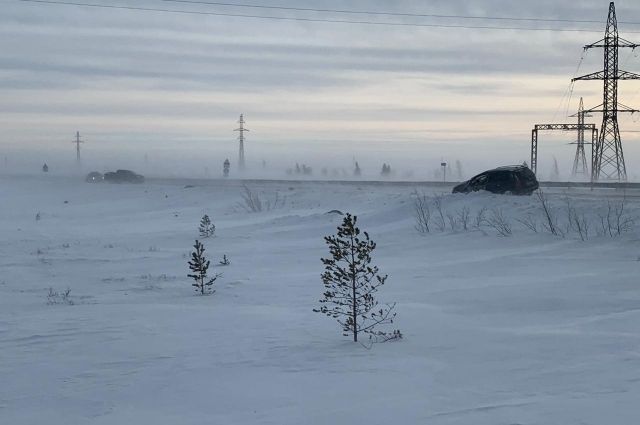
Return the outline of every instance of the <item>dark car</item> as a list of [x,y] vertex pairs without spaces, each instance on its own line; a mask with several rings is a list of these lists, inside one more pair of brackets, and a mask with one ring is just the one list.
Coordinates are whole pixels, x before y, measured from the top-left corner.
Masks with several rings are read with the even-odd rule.
[[534,173],[526,166],[522,165],[501,167],[483,172],[469,180],[458,185],[453,188],[453,193],[469,193],[474,191],[485,190],[493,193],[502,194],[508,193],[516,195],[531,195],[534,191],[538,189],[539,185]]
[[115,172],[108,172],[104,174],[104,180],[108,182],[115,183],[144,183],[144,176],[137,174],[132,171],[128,170],[118,170]]
[[91,172],[86,176],[85,181],[89,183],[98,183],[103,182],[104,178],[103,174],[98,172]]

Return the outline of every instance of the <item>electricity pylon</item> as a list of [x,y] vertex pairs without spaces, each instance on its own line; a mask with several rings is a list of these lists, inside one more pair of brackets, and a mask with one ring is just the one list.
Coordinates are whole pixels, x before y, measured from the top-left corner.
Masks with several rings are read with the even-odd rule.
[[577,147],[572,170],[572,177],[575,177],[579,174],[584,175],[588,175],[588,169],[585,151],[584,147],[585,143],[585,130],[584,126],[585,117],[592,117],[584,112],[583,99],[581,96],[579,106],[578,113],[573,116],[578,116],[578,135],[576,143]]
[[76,138],[72,143],[76,144],[77,161],[77,165],[79,169],[81,166],[80,143],[85,143],[80,139],[80,135],[78,131],[76,134]]
[[244,143],[245,139],[243,134],[250,131],[244,127],[245,121],[244,122],[243,114],[241,114],[238,122],[240,127],[234,130],[239,132],[239,152],[238,169],[242,171],[245,169],[245,160]]
[[618,102],[618,80],[633,80],[640,79],[640,75],[619,69],[619,48],[630,48],[634,49],[640,45],[627,41],[619,36],[614,1],[609,4],[609,13],[604,38],[590,45],[586,45],[583,49],[604,48],[604,70],[575,78],[571,81],[586,80],[603,80],[604,84],[603,97],[603,103],[584,112],[601,112],[603,116],[601,130],[594,151],[594,157],[592,173],[593,180],[598,181],[601,177],[626,182],[627,175],[617,116],[619,112],[639,112]]

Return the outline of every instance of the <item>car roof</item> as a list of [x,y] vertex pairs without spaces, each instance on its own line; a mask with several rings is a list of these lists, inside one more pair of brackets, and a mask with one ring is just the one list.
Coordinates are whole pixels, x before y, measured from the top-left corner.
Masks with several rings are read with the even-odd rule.
[[509,171],[510,172],[518,172],[527,170],[531,171],[530,170],[527,166],[521,165],[511,165],[507,166],[503,166],[492,169],[487,170],[480,173],[477,176],[483,175],[495,172]]
[[487,170],[482,172],[478,174],[471,178],[473,179],[477,177],[495,172],[506,171],[510,171],[514,172],[519,171],[530,170],[527,166],[523,165],[510,165],[506,166],[503,166],[492,169]]
[[528,167],[523,165],[511,165],[507,166],[503,166],[487,171],[520,171],[524,169],[528,169]]

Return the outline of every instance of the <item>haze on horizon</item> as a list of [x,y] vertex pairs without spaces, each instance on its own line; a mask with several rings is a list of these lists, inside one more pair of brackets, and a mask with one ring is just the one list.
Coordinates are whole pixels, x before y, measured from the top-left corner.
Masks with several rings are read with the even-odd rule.
[[[578,3],[545,0],[536,3],[504,0],[419,2],[415,1],[264,1],[255,4],[406,13],[583,20],[597,20],[603,23],[501,22],[478,20],[375,16],[355,16],[361,20],[411,23],[591,29],[595,32],[526,31],[345,24],[102,9],[3,0],[0,22],[0,156],[8,157],[12,166],[34,169],[48,160],[59,169],[71,169],[75,156],[71,140],[78,130],[87,142],[82,148],[85,170],[142,166],[145,157],[156,165],[155,174],[202,175],[205,169],[216,175],[226,157],[235,162],[238,147],[234,130],[239,113],[244,113],[250,129],[246,148],[249,167],[257,170],[265,160],[273,174],[281,175],[297,162],[311,164],[317,171],[323,165],[349,168],[355,159],[370,173],[377,173],[383,161],[396,168],[416,170],[416,177],[430,178],[441,161],[462,161],[467,175],[491,166],[528,160],[531,126],[543,122],[574,122],[565,115],[574,113],[581,95],[588,107],[601,103],[601,82],[576,82],[569,105],[565,95],[580,59],[583,45],[601,39],[608,2],[592,0]],[[339,13],[259,10],[226,6],[175,4],[154,0],[140,0],[135,6],[144,7],[305,18],[356,19]],[[640,180],[640,132],[639,116],[620,118],[629,180]],[[568,136],[545,135],[540,148],[540,173],[545,173],[554,155],[566,175],[574,153]],[[640,42],[640,3],[628,0],[616,2],[621,37]],[[620,102],[640,107],[640,81],[620,83]],[[592,50],[585,57],[579,72],[583,74],[602,69],[601,50]],[[621,68],[640,73],[640,52],[621,52]],[[128,5],[125,1],[94,0],[95,4]],[[590,119],[599,126],[600,115]]]

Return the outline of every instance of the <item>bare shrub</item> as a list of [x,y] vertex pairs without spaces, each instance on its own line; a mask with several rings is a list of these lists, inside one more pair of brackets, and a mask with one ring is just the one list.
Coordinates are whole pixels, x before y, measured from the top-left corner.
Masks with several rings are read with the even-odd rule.
[[457,231],[458,225],[455,215],[451,214],[452,213],[447,213],[446,215],[451,229],[453,232]]
[[445,213],[444,213],[442,205],[442,195],[435,195],[433,199],[434,208],[437,214],[434,221],[436,227],[440,232],[444,232],[446,229]]
[[244,191],[241,196],[243,201],[240,205],[242,207],[248,212],[261,212],[263,209],[263,203],[261,197],[257,194],[253,193],[247,186],[243,186]]
[[555,212],[552,208],[546,196],[543,191],[540,189],[536,192],[536,196],[540,203],[540,206],[543,213],[543,221],[542,225],[545,230],[556,236],[560,236],[564,237],[564,234],[557,224],[557,218]]
[[530,230],[531,230],[535,233],[538,233],[538,224],[537,220],[533,214],[527,214],[526,218],[520,219],[516,219],[516,222],[517,221]]
[[287,198],[281,198],[278,191],[276,191],[273,200],[265,199],[258,194],[254,192],[247,186],[243,186],[242,201],[238,205],[246,211],[249,212],[256,212],[269,211],[284,206]]
[[606,222],[605,218],[602,214],[598,214],[598,217],[600,226],[596,229],[596,233],[598,237],[606,236],[608,235],[607,230]]
[[473,225],[474,229],[482,231],[482,226],[486,224],[487,224],[486,213],[487,213],[487,209],[486,207],[482,207],[481,209],[477,211],[475,217],[474,215],[474,220]]
[[600,221],[600,229],[597,234],[604,236],[607,235],[613,238],[620,236],[624,233],[632,230],[635,223],[635,218],[629,215],[626,210],[626,194],[619,203],[611,203],[611,201],[607,201],[607,210],[605,215],[598,214]]
[[584,213],[578,213],[574,210],[572,217],[573,226],[580,237],[582,241],[588,240],[589,236],[590,224],[588,219]]
[[626,207],[626,194],[620,203],[616,204],[614,207],[614,228],[616,236],[620,236],[621,234],[632,230],[635,221],[633,217],[629,216],[625,209]]
[[573,220],[573,215],[575,211],[575,209],[572,203],[570,198],[567,196],[565,196],[565,208],[567,216],[567,223],[565,233],[568,234],[574,229]]
[[566,233],[573,231],[575,231],[583,242],[589,238],[589,230],[590,226],[589,221],[587,217],[584,213],[578,213],[571,200],[568,196],[566,199],[567,225],[567,229]]
[[470,213],[470,209],[467,207],[463,207],[458,213],[458,221],[463,230],[466,231],[469,229]]
[[[443,208],[442,201],[442,195],[437,195],[430,199],[427,195],[416,190],[413,192],[414,202],[414,212],[416,223],[414,227],[421,233],[430,233],[433,228],[440,232],[444,232],[447,228],[447,224],[453,232],[460,230],[469,231],[472,225],[471,214],[470,208],[466,206],[454,213],[449,213]],[[480,221],[484,221],[485,207],[480,212]],[[432,208],[429,204],[432,203]]]
[[506,237],[512,235],[512,230],[511,225],[508,219],[504,215],[502,209],[495,208],[491,210],[491,214],[487,221],[487,225],[495,230],[501,236]]
[[58,292],[54,290],[51,286],[48,291],[47,298],[47,305],[59,305],[57,304],[73,305],[75,304],[70,295],[71,291],[68,287],[64,292]]
[[430,231],[431,211],[429,205],[429,198],[423,193],[419,193],[416,189],[414,192],[414,210],[416,221],[415,227],[418,232],[423,233],[429,233]]

